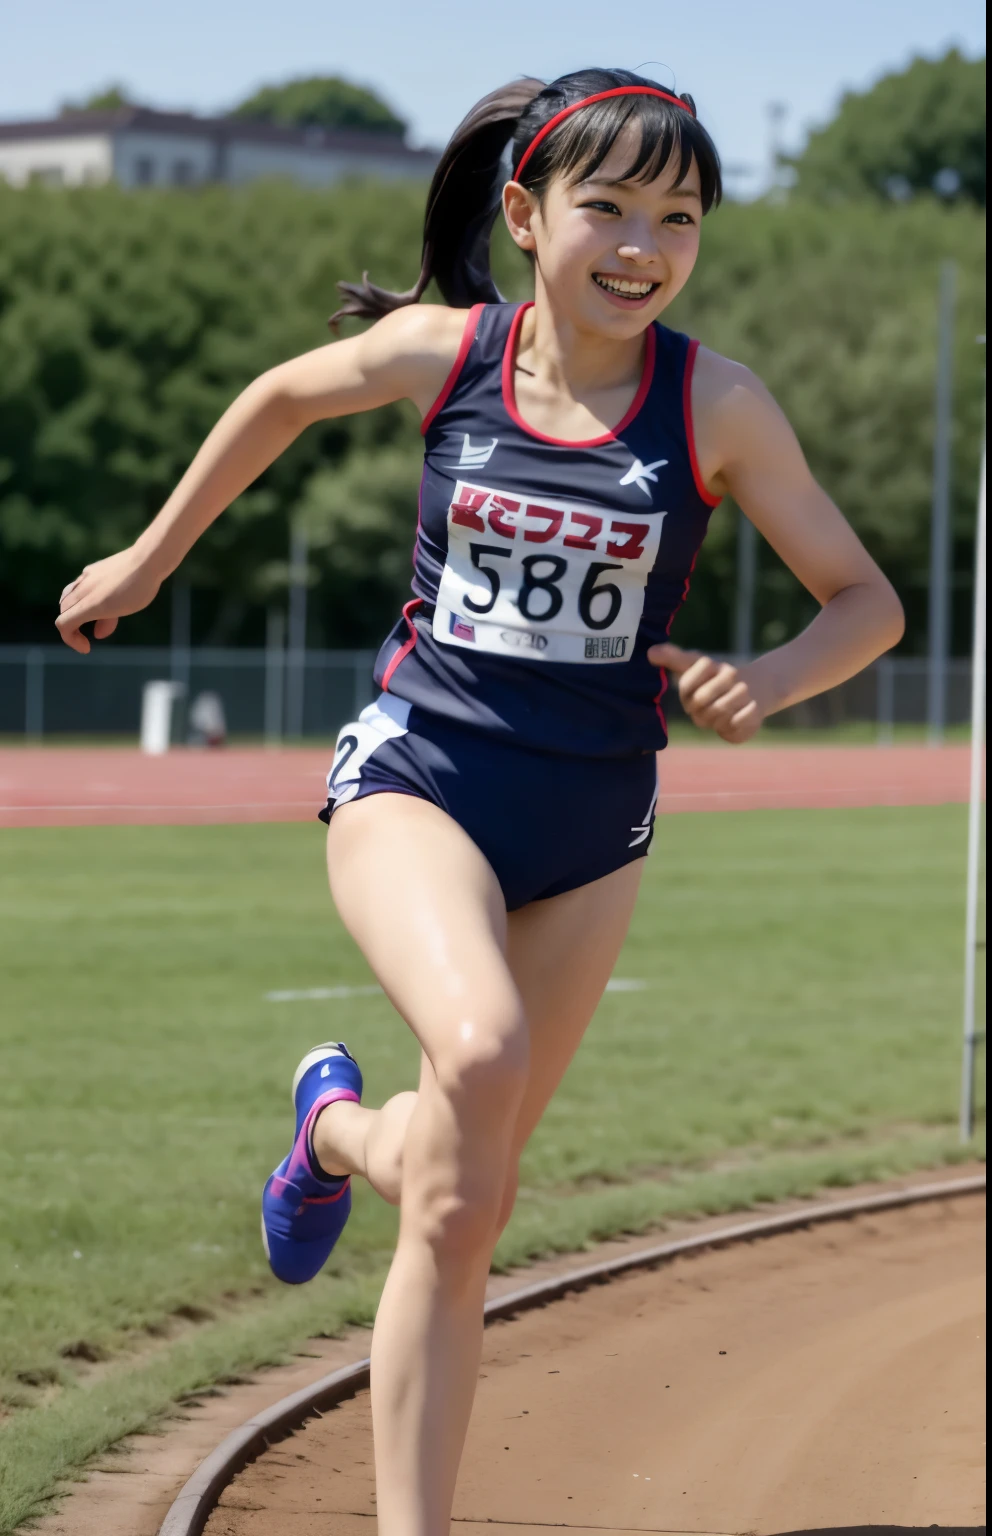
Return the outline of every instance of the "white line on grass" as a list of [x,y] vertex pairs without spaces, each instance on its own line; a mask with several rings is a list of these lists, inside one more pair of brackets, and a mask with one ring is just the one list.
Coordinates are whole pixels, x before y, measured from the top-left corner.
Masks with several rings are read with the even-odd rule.
[[319,1001],[340,1000],[358,996],[371,996],[381,994],[382,990],[377,984],[372,985],[327,987],[298,990],[273,991],[266,994],[266,1000],[276,1002]]
[[[361,997],[382,995],[382,988],[375,984],[356,986],[323,987],[298,990],[279,990],[265,994],[266,1000],[271,1002],[332,1001]],[[632,992],[644,990],[646,983],[642,980],[614,977],[607,982],[605,991],[610,992]]]

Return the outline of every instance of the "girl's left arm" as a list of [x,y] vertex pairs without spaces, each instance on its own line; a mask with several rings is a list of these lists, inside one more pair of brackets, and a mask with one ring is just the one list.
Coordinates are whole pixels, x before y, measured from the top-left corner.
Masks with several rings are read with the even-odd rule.
[[702,479],[713,495],[730,495],[822,608],[801,635],[740,668],[667,643],[648,652],[652,663],[680,673],[679,694],[694,723],[736,743],[749,739],[768,715],[841,683],[898,642],[904,630],[903,610],[896,593],[831,499],[814,480],[792,428],[767,390],[747,368],[700,348],[693,377],[692,399],[697,455]]

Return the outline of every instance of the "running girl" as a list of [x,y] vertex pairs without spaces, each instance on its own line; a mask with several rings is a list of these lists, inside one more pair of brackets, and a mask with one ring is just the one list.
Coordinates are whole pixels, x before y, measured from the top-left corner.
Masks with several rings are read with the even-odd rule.
[[[720,200],[720,161],[691,100],[623,70],[586,70],[545,85],[528,79],[491,94],[467,116],[443,154],[428,196],[421,276],[408,294],[346,284],[343,313],[378,321],[363,333],[277,367],[253,383],[223,415],[169,501],[133,547],[89,567],[63,592],[58,629],[71,647],[87,652],[86,622],[98,640],[148,603],[200,534],[310,423],[408,397],[422,412],[425,450],[412,598],[377,660],[380,699],[339,737],[325,808],[331,890],[341,916],[423,1050],[419,1087],[373,1111],[360,1105],[360,1070],[342,1045],[316,1047],[295,1074],[295,1141],[263,1193],[263,1231],[273,1272],[290,1283],[309,1279],[325,1261],[347,1218],[354,1173],[400,1207],[400,1236],[373,1332],[372,1390],[380,1536],[439,1536],[446,1531],[479,1365],[484,1290],[494,1243],[513,1209],[518,1160],[584,1034],[626,933],[652,831],[657,751],[667,744],[663,706],[667,668],[694,723],[734,743],[749,740],[769,714],[841,682],[899,640],[903,615],[894,592],[810,472],[783,414],[750,372],[657,323],[693,272],[703,216]],[[712,508],[729,493],[820,604],[820,614],[800,637],[740,668],[668,642]],[[503,303],[489,274],[488,236],[501,207],[512,238],[534,263],[534,302]],[[416,305],[432,278],[450,307]]]

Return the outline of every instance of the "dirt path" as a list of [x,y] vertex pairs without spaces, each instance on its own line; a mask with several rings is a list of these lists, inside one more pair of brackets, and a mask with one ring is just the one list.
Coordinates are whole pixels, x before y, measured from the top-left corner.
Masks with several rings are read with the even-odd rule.
[[[456,1508],[456,1526],[485,1527],[488,1536],[534,1536],[552,1526],[586,1532],[776,1533],[874,1526],[977,1530],[983,1522],[984,1199],[972,1197],[875,1215],[690,1258],[571,1297],[490,1329]],[[365,1392],[276,1447],[237,1478],[206,1525],[210,1536],[374,1536],[369,1399]]]

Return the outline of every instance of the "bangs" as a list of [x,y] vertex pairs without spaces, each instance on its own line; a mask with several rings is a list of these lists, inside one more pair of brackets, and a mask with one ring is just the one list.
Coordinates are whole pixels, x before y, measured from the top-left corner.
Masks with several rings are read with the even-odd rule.
[[[675,186],[683,184],[694,159],[699,169],[702,208],[705,214],[722,199],[721,165],[714,142],[691,111],[655,95],[631,94],[594,102],[567,117],[537,146],[525,169],[521,183],[541,196],[558,177],[571,186],[595,176],[622,137],[632,128],[636,146],[621,174],[614,178],[619,182],[650,183],[669,167],[675,168]],[[515,139],[514,165],[518,163],[540,125],[540,116],[551,117],[574,92],[578,97],[628,82],[641,83],[636,75],[625,78],[619,71],[606,80],[599,71],[568,79],[569,91],[551,86],[523,117]]]
[[638,148],[623,172],[614,178],[617,182],[636,181],[648,183],[655,179],[675,160],[678,166],[675,184],[680,185],[688,174],[693,158],[693,147],[682,130],[688,114],[656,98],[635,96],[597,103],[566,121],[560,129],[558,173],[571,185],[594,178],[628,128],[634,127]]

